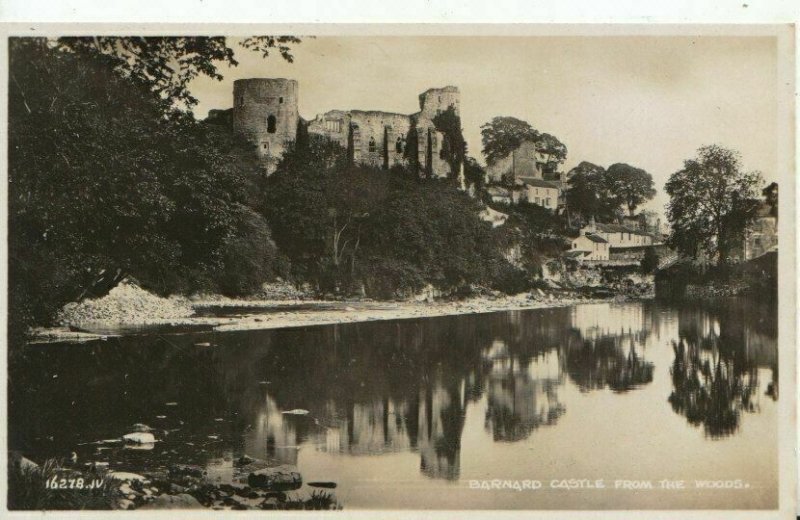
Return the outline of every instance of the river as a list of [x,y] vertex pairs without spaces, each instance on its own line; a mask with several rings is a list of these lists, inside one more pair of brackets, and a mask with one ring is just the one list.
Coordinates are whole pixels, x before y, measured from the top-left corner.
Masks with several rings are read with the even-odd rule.
[[[336,482],[336,496],[345,509],[654,509],[687,508],[755,509],[776,507],[778,496],[777,413],[778,383],[776,310],[736,299],[714,304],[600,303],[561,308],[242,332],[151,333],[76,344],[61,343],[24,346],[24,354],[12,357],[9,369],[9,447],[36,461],[76,453],[79,461],[107,461],[113,469],[138,472],[179,462],[205,465],[209,478],[222,482],[231,477],[233,460],[243,455],[296,466],[306,481]],[[128,433],[135,422],[156,427],[159,443],[142,446],[91,444]],[[697,489],[697,480],[723,481],[718,489]]]

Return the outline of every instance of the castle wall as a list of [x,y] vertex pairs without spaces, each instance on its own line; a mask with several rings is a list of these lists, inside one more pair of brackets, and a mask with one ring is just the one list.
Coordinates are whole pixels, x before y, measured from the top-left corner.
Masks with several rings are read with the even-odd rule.
[[273,171],[285,149],[286,143],[296,139],[299,118],[298,105],[298,84],[296,80],[281,79],[254,78],[234,81],[233,131],[238,134],[242,135],[256,147],[258,156],[263,160],[268,172]]
[[[458,88],[453,86],[448,86],[443,88],[435,88],[427,90],[419,96],[420,112],[412,116],[417,128],[419,139],[418,155],[419,164],[424,167],[427,163],[429,157],[432,177],[445,178],[450,174],[450,165],[441,155],[443,139],[443,134],[435,129],[433,119],[439,114],[452,106],[457,114],[460,114],[460,94]],[[429,153],[429,142],[431,149]]]
[[524,141],[518,148],[510,153],[506,156],[497,160],[492,164],[487,166],[486,171],[490,179],[496,182],[501,180],[504,175],[509,178],[513,177],[524,181],[530,179],[542,179],[542,175],[537,164],[537,155],[534,142],[530,141]]
[[307,129],[309,134],[324,136],[329,139],[336,142],[346,149],[348,145],[348,137],[350,121],[351,120],[349,112],[338,110],[333,110],[320,115],[314,119],[309,121]]
[[457,114],[460,114],[460,94],[458,88],[453,86],[449,86],[442,88],[432,88],[419,95],[420,107],[420,117],[424,119],[432,119],[438,112],[447,110],[448,107],[453,106]]
[[[353,145],[353,156],[356,163],[368,164],[374,166],[384,166],[384,151],[388,152],[388,163],[389,167],[407,162],[404,157],[407,136],[411,126],[411,116],[393,113],[374,111],[351,111],[351,122],[354,126]],[[397,142],[400,138],[400,152],[397,151]]]
[[[451,106],[459,112],[459,90],[450,86],[439,89],[430,89],[419,96],[420,112],[410,115],[379,111],[349,111],[333,110],[319,115],[308,123],[308,134],[324,136],[346,148],[352,146],[352,156],[356,163],[381,167],[407,164],[406,149],[409,143],[409,132],[416,127],[418,139],[418,164],[425,170],[430,164],[432,177],[447,177],[451,166],[441,157],[443,134],[435,129],[433,118]],[[299,120],[298,103],[298,85],[295,80],[256,78],[234,81],[233,131],[245,137],[255,146],[269,173],[274,170],[288,143],[296,139]]]

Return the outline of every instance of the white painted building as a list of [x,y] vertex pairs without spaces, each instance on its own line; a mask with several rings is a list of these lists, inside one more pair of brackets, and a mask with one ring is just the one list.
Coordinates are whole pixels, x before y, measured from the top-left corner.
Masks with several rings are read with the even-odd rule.
[[616,224],[591,223],[580,231],[583,234],[594,234],[602,237],[609,243],[611,248],[620,248],[641,247],[654,245],[658,242],[653,239],[652,235],[640,230]]
[[560,191],[559,183],[537,179],[526,179],[523,181],[525,189],[525,198],[527,202],[541,206],[547,209],[555,211],[558,206]]
[[584,234],[572,240],[569,255],[577,258],[583,260],[608,261],[610,257],[610,244],[602,237],[596,234]]

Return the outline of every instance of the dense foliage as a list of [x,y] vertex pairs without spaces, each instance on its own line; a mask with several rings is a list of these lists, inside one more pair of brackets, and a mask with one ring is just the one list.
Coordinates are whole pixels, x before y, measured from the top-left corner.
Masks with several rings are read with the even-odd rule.
[[513,117],[506,116],[504,117],[496,117],[481,127],[483,153],[488,164],[493,164],[515,150],[525,141],[531,141],[535,143],[535,148],[538,155],[537,160],[544,176],[549,177],[556,173],[560,165],[567,159],[567,147],[556,137],[550,134],[541,132],[534,128],[527,122]]
[[715,145],[699,148],[696,158],[684,161],[684,168],[672,174],[665,187],[670,199],[667,215],[672,228],[668,244],[687,257],[714,260],[720,265],[727,264],[732,249],[741,243],[745,228],[754,217],[758,205],[757,188],[762,182],[759,172],[742,172],[738,152]]
[[635,211],[637,207],[654,197],[656,193],[652,176],[643,169],[637,168],[624,163],[615,163],[610,166],[606,172],[606,182],[609,187],[609,191],[614,194],[618,202],[623,208],[627,209],[630,216],[634,216]]
[[607,170],[600,166],[584,161],[568,172],[566,203],[570,212],[585,221],[593,217],[600,222],[615,222],[623,215],[623,209],[633,216],[637,207],[655,196],[654,182],[651,174],[642,169],[622,163],[613,164]]
[[186,114],[166,108],[162,97],[140,81],[132,81],[103,59],[80,52],[66,52],[60,44],[41,39],[12,39],[10,48],[9,133],[9,261],[11,327],[17,331],[32,323],[47,323],[62,304],[92,293],[92,289],[128,274],[148,288],[160,294],[192,290],[212,290],[236,295],[253,288],[257,282],[271,276],[277,255],[265,219],[251,209],[259,196],[259,178],[250,148],[235,141],[225,129],[199,123]]
[[276,172],[269,177],[264,208],[279,248],[290,257],[295,277],[313,282],[321,291],[347,293],[363,291],[370,296],[387,297],[407,295],[429,284],[441,290],[454,291],[471,284],[483,284],[500,288],[495,277],[510,265],[498,251],[496,237],[490,225],[479,218],[479,203],[454,187],[451,182],[436,180],[421,181],[400,167],[388,171],[348,163],[345,149],[324,139],[311,138],[307,147],[293,146],[286,152]]
[[441,150],[441,158],[447,161],[450,167],[449,179],[456,179],[458,176],[465,159],[467,148],[466,142],[463,136],[460,118],[452,105],[448,109],[436,115],[433,119],[433,123],[437,130],[443,134],[443,140]]
[[[140,37],[130,36],[94,36],[90,37],[61,37],[54,43],[60,51],[76,53],[92,59],[113,70],[116,75],[143,87],[155,95],[167,109],[181,108],[190,109],[197,104],[197,100],[188,89],[189,82],[199,76],[204,75],[217,80],[222,80],[219,65],[234,66],[238,65],[233,48],[229,46],[228,38],[221,36]],[[292,62],[291,45],[300,43],[300,39],[293,36],[254,36],[239,40],[239,46],[259,53],[266,57],[276,50],[285,60]]]

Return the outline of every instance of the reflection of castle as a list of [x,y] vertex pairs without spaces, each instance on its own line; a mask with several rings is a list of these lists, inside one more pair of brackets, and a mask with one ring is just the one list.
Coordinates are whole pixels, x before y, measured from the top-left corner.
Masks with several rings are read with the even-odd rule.
[[632,305],[595,304],[575,306],[572,311],[572,327],[577,337],[570,337],[564,346],[566,370],[582,391],[592,390],[607,387],[616,392],[625,392],[652,381],[654,368],[653,364],[644,360],[644,342],[654,326],[653,314],[645,311],[645,305]]
[[361,455],[418,449],[421,457],[420,468],[423,473],[434,478],[457,479],[460,471],[460,439],[464,421],[465,401],[463,386],[446,387],[441,385],[423,388],[411,399],[386,398],[366,403],[351,402],[342,406],[330,401],[320,410],[312,411],[313,415],[323,418],[323,425],[307,417],[284,415],[271,397],[267,396],[264,409],[259,414],[246,446],[248,452],[259,453],[271,461],[288,464],[297,464],[298,445],[311,438],[320,448],[328,452]]
[[[451,86],[431,89],[419,95],[420,111],[410,115],[379,111],[333,110],[319,115],[307,123],[308,134],[323,136],[344,146],[354,162],[386,167],[414,162],[435,177],[448,176],[450,166],[442,156],[443,134],[435,129],[433,119],[451,106],[458,116],[460,98],[458,88]],[[297,81],[280,78],[253,78],[234,81],[232,119],[234,132],[245,137],[256,149],[269,174],[274,170],[288,143],[296,139],[300,125],[307,124],[299,117],[298,104],[299,98]],[[211,111],[208,118],[220,118],[224,111]]]
[[572,327],[580,332],[583,339],[592,341],[607,336],[627,337],[631,336],[640,337],[650,330],[644,306],[640,305],[618,305],[607,303],[577,305],[572,308]]
[[496,341],[487,352],[487,360],[490,365],[486,383],[487,403],[486,428],[491,430],[495,441],[515,441],[527,438],[533,430],[542,426],[554,424],[565,411],[565,406],[558,401],[557,389],[563,382],[558,352],[550,351],[525,363],[508,355],[504,348],[504,343]]
[[292,422],[292,418],[286,417],[271,397],[266,395],[264,406],[260,411],[253,425],[253,430],[246,438],[246,452],[260,454],[263,458],[283,464],[297,464],[297,447],[302,438],[298,431],[297,424]]

